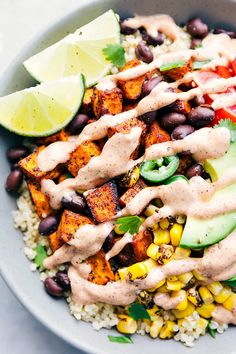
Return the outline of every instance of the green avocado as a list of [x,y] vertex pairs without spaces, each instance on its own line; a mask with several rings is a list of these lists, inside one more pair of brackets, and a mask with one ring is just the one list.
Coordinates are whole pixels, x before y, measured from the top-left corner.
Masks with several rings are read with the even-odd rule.
[[[195,249],[207,247],[218,242],[228,236],[236,227],[236,212],[232,212],[207,219],[199,219],[188,216],[180,244],[181,247]],[[236,164],[236,142],[230,145],[230,147],[227,153],[222,157],[218,159],[210,159],[205,161],[204,167],[206,172],[208,172],[212,180],[216,181],[220,176],[224,174],[226,170],[232,167]],[[216,192],[212,199],[221,203],[229,196],[234,194],[236,198],[236,183]]]

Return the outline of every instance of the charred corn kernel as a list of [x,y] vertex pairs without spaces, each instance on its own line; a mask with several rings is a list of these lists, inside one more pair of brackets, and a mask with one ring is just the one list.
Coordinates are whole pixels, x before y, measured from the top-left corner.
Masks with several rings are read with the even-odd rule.
[[164,230],[168,229],[168,228],[170,224],[169,220],[166,218],[164,219],[163,219],[159,222],[160,228]]
[[229,297],[232,293],[232,291],[231,290],[227,288],[223,288],[219,295],[215,296],[214,299],[217,303],[223,304]]
[[192,288],[187,291],[187,297],[190,302],[194,305],[196,306],[200,306],[202,304],[202,300],[200,296],[198,291],[196,289]]
[[127,266],[126,268],[122,268],[118,269],[117,273],[118,273],[120,279],[123,280],[127,277],[128,273]]
[[146,265],[142,262],[138,262],[140,263],[136,263],[128,267],[127,272],[128,270],[128,273],[129,279],[133,281],[137,279],[141,279],[146,277],[148,273],[148,271]]
[[194,276],[197,280],[203,281],[207,279],[197,271],[195,270],[192,271]]
[[176,222],[179,224],[184,224],[186,220],[186,216],[184,215],[180,215],[176,217]]
[[178,279],[178,277],[176,276],[171,276],[166,279],[169,281],[177,281]]
[[147,269],[148,273],[155,267],[157,266],[157,263],[152,259],[150,258],[146,260],[141,263],[144,263]]
[[201,317],[208,318],[212,317],[212,314],[216,307],[216,305],[212,304],[204,304],[201,306],[196,308],[197,311]]
[[157,245],[166,244],[170,243],[170,234],[168,230],[165,230],[159,229],[153,232],[154,234],[154,243]]
[[166,286],[166,284],[162,285],[162,286],[158,288],[158,292],[161,293],[169,293],[169,291]]
[[176,291],[172,292],[171,297],[171,298],[180,297],[182,298],[183,296],[183,299],[176,307],[177,310],[182,311],[186,309],[188,305],[187,295],[186,291],[182,290],[178,291]]
[[204,318],[200,317],[200,318],[197,323],[197,328],[201,328],[202,329],[201,334],[202,335],[204,335],[207,327],[208,325],[208,320]]
[[176,259],[183,259],[189,257],[191,253],[191,250],[189,249],[185,249],[180,247],[176,247],[174,255],[175,260]]
[[234,307],[236,303],[236,294],[232,293],[223,304],[222,304],[224,308],[230,311],[232,311],[232,310]]
[[150,336],[153,338],[157,338],[162,328],[163,324],[163,320],[160,316],[158,319],[154,320],[150,328]]
[[203,286],[201,286],[198,290],[201,297],[201,298],[205,304],[210,304],[214,302],[214,299],[211,293],[208,289],[207,287]]
[[184,285],[183,283],[178,280],[174,281],[171,281],[167,280],[167,284],[166,286],[168,290],[172,291],[176,291],[181,290]]
[[178,246],[180,242],[182,236],[183,230],[183,226],[179,224],[176,223],[171,227],[170,232],[170,236],[171,244],[174,246]]
[[184,273],[178,276],[178,278],[182,283],[187,284],[193,277],[193,276],[192,272],[187,272],[185,273]]
[[160,310],[157,305],[154,305],[151,309],[147,309],[147,311],[152,320],[158,319],[160,316]]
[[136,166],[133,168],[125,174],[119,182],[119,185],[122,187],[133,187],[137,182],[140,176],[140,170],[138,166]]
[[119,318],[117,326],[116,326],[118,331],[125,334],[132,334],[136,332],[137,330],[137,322],[129,316],[127,315],[119,315]]
[[157,207],[159,208],[163,207],[163,203],[161,199],[157,198],[156,198],[152,200],[152,204]]
[[161,255],[157,260],[157,262],[160,266],[161,265],[168,263],[171,259],[173,255],[174,251],[174,250],[173,246],[169,245],[161,245],[159,249],[159,251],[161,254]]
[[114,229],[115,233],[119,235],[123,235],[125,232],[121,230],[120,231],[120,226],[121,225],[117,224]]
[[150,216],[151,216],[156,212],[158,211],[158,207],[154,206],[156,205],[149,204],[147,208],[146,208],[144,212],[145,216],[149,217]]
[[167,320],[165,324],[161,329],[159,336],[161,339],[172,338],[174,334],[174,326],[176,325],[175,322]]
[[207,287],[213,295],[218,296],[223,289],[223,287],[221,283],[219,282],[213,282],[209,284],[208,283]]
[[192,303],[188,302],[188,304],[185,310],[180,311],[176,309],[177,310],[172,310],[176,318],[179,319],[184,318],[189,316],[194,312],[195,308],[195,307]]
[[161,253],[159,251],[159,246],[155,245],[157,244],[152,243],[152,245],[151,243],[147,250],[147,255],[151,258],[155,260],[157,260],[161,255]]
[[154,288],[148,289],[149,292],[154,292],[163,285],[165,284],[165,280],[163,280],[159,282]]
[[158,223],[154,223],[151,227],[152,232],[153,231],[157,231],[159,228],[159,224]]

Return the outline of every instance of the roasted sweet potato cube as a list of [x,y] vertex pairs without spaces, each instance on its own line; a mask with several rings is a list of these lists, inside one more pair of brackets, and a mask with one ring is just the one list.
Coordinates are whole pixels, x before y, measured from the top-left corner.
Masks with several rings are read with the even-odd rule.
[[118,88],[103,91],[96,88],[94,88],[92,100],[92,105],[94,114],[96,118],[100,118],[102,115],[109,114],[114,115],[122,112],[122,100],[123,102],[122,94],[121,90]]
[[61,247],[64,243],[64,241],[60,238],[58,233],[57,232],[56,230],[55,232],[49,235],[48,238],[50,247],[53,253]]
[[40,152],[46,147],[41,145],[38,149],[28,156],[23,159],[18,163],[24,173],[29,177],[36,180],[37,181],[39,181],[44,178],[48,179],[52,179],[57,178],[60,174],[61,170],[61,166],[58,166],[53,170],[49,172],[45,172],[39,169],[38,165],[37,164],[37,157]]
[[[135,100],[139,98],[142,92],[142,87],[144,82],[146,78],[146,75],[143,75],[136,78],[130,80],[122,81],[118,81],[118,86],[120,87],[125,98],[129,100]],[[120,70],[123,71],[132,68],[140,64],[141,63],[139,60],[135,59],[126,63],[124,67]]]
[[74,237],[75,233],[80,226],[87,224],[91,224],[93,223],[90,218],[87,217],[67,210],[66,209],[63,213],[58,227],[57,234],[58,239],[62,239],[64,242],[68,242]]
[[140,178],[136,184],[132,187],[127,189],[127,190],[119,199],[119,204],[123,207],[127,205],[135,196],[136,195],[143,189],[147,187],[147,186],[144,181]]
[[95,89],[91,88],[87,88],[85,91],[82,103],[81,111],[87,114],[91,111],[92,107],[92,103],[93,91]]
[[177,100],[171,104],[165,107],[165,109],[167,112],[172,111],[170,112],[175,112],[184,114],[188,114],[189,113],[191,109],[191,104],[190,106],[189,102],[178,99],[179,100]]
[[165,142],[170,140],[170,136],[169,133],[162,128],[160,126],[158,122],[156,121],[154,121],[149,127],[148,131],[145,138],[145,148],[147,148],[154,144]]
[[112,181],[111,181],[101,186],[88,192],[86,196],[86,200],[95,221],[101,223],[109,220],[120,210],[118,200],[118,196],[116,184]]
[[114,281],[115,277],[113,272],[109,263],[105,258],[105,253],[101,250],[95,255],[88,258],[87,258],[85,262],[90,265],[91,269],[91,271],[88,276],[88,280],[96,284],[103,285],[110,281]]
[[186,156],[181,156],[178,168],[176,172],[176,174],[185,174],[186,170],[192,165],[194,164],[194,160],[193,160],[192,156],[188,155]]
[[70,158],[67,163],[67,167],[69,171],[73,176],[77,175],[79,170],[83,167],[90,161],[92,157],[100,155],[101,151],[97,145],[93,142],[89,141],[87,141],[78,146],[75,150],[71,153]]
[[168,70],[163,71],[162,73],[173,80],[177,80],[180,79],[190,71],[191,71],[192,67],[192,61],[190,60],[186,62],[184,62],[186,63],[182,66],[178,68],[175,68]]
[[48,145],[57,141],[67,141],[69,136],[69,133],[64,130],[61,130],[61,131],[52,135],[46,137],[38,138],[36,141],[37,145]]
[[27,183],[28,188],[33,202],[34,203],[37,214],[38,215],[40,219],[44,218],[49,215],[53,213],[53,211],[50,206],[49,202],[48,197],[44,195],[41,191],[40,185],[37,183],[29,180]]
[[135,257],[137,262],[142,261],[148,258],[147,253],[146,253],[149,246],[152,242],[153,241],[153,237],[151,232],[147,230],[146,230],[142,232],[137,233],[139,234],[134,235],[132,243],[133,248]]

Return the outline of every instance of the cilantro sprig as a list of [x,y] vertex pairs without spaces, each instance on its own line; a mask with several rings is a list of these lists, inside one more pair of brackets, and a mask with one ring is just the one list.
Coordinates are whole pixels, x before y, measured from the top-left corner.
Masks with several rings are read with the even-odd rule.
[[108,335],[108,338],[110,342],[120,343],[127,344],[133,344],[133,343],[132,339],[128,336],[116,336]]
[[44,268],[43,261],[47,258],[47,254],[46,250],[42,245],[38,245],[34,250],[35,250],[36,254],[34,261],[37,266],[40,270],[43,270]]
[[192,64],[193,71],[194,70],[201,69],[204,65],[208,64],[211,60],[206,60],[204,61],[194,61]]
[[228,117],[228,119],[220,120],[218,124],[213,127],[215,128],[224,127],[228,129],[230,131],[231,137],[231,142],[235,142],[236,140],[236,123],[232,122]]
[[211,323],[209,319],[207,328],[209,333],[212,338],[215,338],[216,337],[217,329],[213,329],[211,326]]
[[121,45],[117,44],[109,44],[104,48],[103,49],[103,53],[106,59],[112,63],[114,65],[118,67],[122,67],[125,63],[125,51],[123,47]]
[[159,70],[162,72],[163,71],[171,70],[172,69],[179,68],[184,66],[186,62],[183,60],[178,60],[180,61],[166,63],[162,65],[161,65]]
[[149,320],[151,319],[149,314],[143,305],[137,302],[136,302],[134,303],[133,303],[129,306],[128,311],[129,315],[135,320],[143,319],[147,319]]
[[116,221],[117,226],[118,224],[119,229],[125,233],[128,232],[133,235],[133,234],[137,233],[142,222],[141,218],[137,216],[127,216],[119,218]]

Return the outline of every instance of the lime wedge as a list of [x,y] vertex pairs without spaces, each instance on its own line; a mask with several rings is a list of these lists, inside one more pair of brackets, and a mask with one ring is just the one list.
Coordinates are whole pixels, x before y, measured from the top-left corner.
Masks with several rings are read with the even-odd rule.
[[85,76],[87,86],[90,86],[94,84],[102,77],[108,73],[111,67],[111,63],[106,60],[102,51],[108,44],[115,44],[120,43],[120,30],[118,21],[115,14],[111,9],[105,13],[86,25],[82,27],[58,42],[39,53],[33,56],[24,62],[24,65],[28,72],[39,82],[49,81],[81,73]]
[[20,135],[35,137],[38,136],[45,136],[50,135],[60,130],[70,122],[77,112],[82,102],[84,91],[84,80],[82,74],[73,77],[63,78],[56,81],[46,82],[31,88],[28,88],[0,98],[0,125],[4,126],[7,129]]

